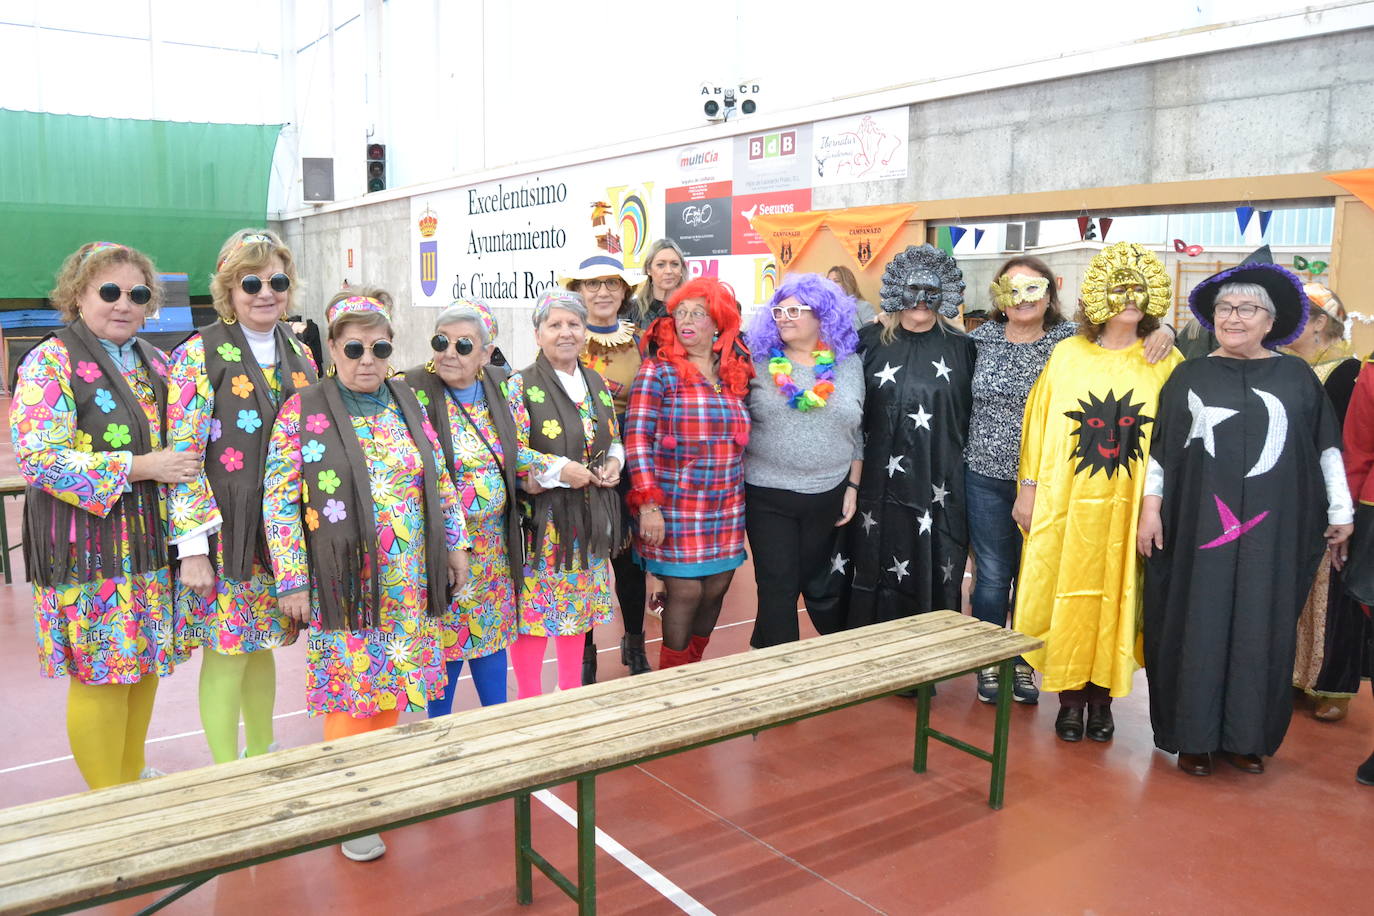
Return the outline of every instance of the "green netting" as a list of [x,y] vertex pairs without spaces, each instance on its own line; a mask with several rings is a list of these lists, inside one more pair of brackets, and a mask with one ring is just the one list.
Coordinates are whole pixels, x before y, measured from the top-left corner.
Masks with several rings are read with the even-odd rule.
[[84,242],[97,239],[122,242],[147,252],[161,271],[188,273],[191,295],[206,295],[215,257],[225,238],[237,228],[264,225],[271,163],[280,125],[235,125],[112,119],[0,110],[0,298],[45,297],[62,260]]

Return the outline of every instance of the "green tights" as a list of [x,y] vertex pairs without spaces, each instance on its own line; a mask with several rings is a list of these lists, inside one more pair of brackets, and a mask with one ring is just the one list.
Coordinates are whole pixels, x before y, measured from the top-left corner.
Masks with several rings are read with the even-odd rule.
[[214,762],[220,763],[238,758],[238,725],[242,717],[245,740],[245,755],[251,757],[266,753],[273,740],[273,712],[275,697],[275,664],[272,650],[260,650],[238,655],[227,655],[206,648],[202,653],[202,664],[199,685],[199,700],[202,723]]

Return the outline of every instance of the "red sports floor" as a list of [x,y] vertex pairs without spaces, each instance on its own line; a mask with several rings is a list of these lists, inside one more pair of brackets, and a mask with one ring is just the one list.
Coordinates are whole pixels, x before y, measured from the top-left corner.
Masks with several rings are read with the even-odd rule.
[[[1374,701],[1364,692],[1342,724],[1324,724],[1298,710],[1283,748],[1260,777],[1221,765],[1209,779],[1189,777],[1151,745],[1143,671],[1132,696],[1116,703],[1117,737],[1110,744],[1063,744],[1053,735],[1054,697],[1014,710],[1006,807],[998,813],[986,807],[988,765],[933,742],[928,774],[911,773],[914,702],[891,698],[609,774],[598,779],[598,901],[602,913],[1037,913],[1374,913],[1374,788],[1357,786],[1352,773],[1374,746]],[[512,806],[507,802],[387,833],[388,855],[372,863],[351,863],[332,847],[220,877],[164,910],[168,914],[404,914],[572,913],[575,905],[536,871],[534,906],[519,908],[514,899]],[[0,690],[4,696],[0,758],[0,807],[81,791],[84,786],[68,753],[64,724],[65,683],[38,677],[28,585],[0,585]],[[196,712],[197,658],[162,683],[148,745],[148,762],[168,772],[210,764]],[[292,747],[321,739],[321,723],[303,714],[303,643],[278,652],[278,741]],[[994,710],[976,702],[971,678],[942,685],[934,702],[934,726],[984,745],[989,742]],[[574,804],[573,791],[562,787],[534,805],[535,846],[561,869],[575,874],[575,831],[549,805]],[[748,566],[737,577],[708,655],[746,651],[754,604]],[[614,625],[599,631],[602,678],[621,677]],[[15,472],[7,434],[0,446],[0,477]],[[101,908],[100,913],[133,913],[151,896]],[[19,537],[19,503],[4,504],[12,539]],[[476,695],[465,676],[456,707],[476,707]],[[649,618],[650,660],[656,660],[657,622]]]

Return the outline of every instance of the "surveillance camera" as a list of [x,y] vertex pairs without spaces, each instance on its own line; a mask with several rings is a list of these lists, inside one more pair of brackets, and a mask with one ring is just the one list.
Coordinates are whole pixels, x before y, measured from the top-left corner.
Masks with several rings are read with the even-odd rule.
[[724,104],[726,108],[733,108],[736,104],[736,97],[734,89],[725,89],[723,93],[724,99]]
[[720,105],[716,100],[709,100],[703,104],[703,109],[706,117],[710,120],[721,120],[723,117]]

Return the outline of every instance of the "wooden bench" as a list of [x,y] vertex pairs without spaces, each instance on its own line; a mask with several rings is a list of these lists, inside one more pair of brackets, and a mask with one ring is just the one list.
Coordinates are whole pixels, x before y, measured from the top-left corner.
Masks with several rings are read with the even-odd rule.
[[10,584],[12,580],[12,564],[10,556],[12,550],[22,546],[22,542],[11,546],[9,542],[7,518],[4,512],[4,498],[9,497],[23,497],[27,484],[22,476],[0,477],[0,566],[3,570],[5,584]]
[[[924,773],[930,737],[991,762],[989,805],[1001,808],[1006,769],[1013,659],[1040,642],[946,610],[926,615],[498,706],[478,709],[362,735],[0,811],[0,913],[64,912],[184,883],[154,909],[221,873],[509,798],[515,799],[517,900],[532,903],[532,873],[535,866],[578,902],[581,914],[595,912],[595,777],[601,773],[821,714],[918,686],[914,769]],[[929,721],[932,683],[996,664],[1002,670],[992,748],[989,752],[933,730]],[[531,845],[531,792],[576,780],[578,872],[575,882],[558,873]]]

